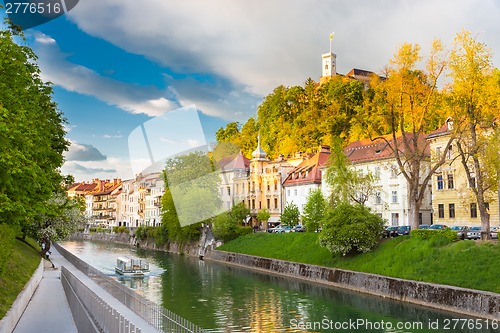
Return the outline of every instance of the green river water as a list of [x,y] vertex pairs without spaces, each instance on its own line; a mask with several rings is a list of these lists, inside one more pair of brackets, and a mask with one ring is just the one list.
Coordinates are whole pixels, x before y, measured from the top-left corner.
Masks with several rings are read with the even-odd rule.
[[[500,332],[500,323],[493,321],[473,318],[428,308],[314,284],[275,275],[270,275],[194,258],[161,252],[141,250],[114,243],[81,241],[61,242],[66,249],[107,275],[112,276],[149,299],[176,313],[210,332],[412,332]],[[121,278],[114,273],[116,258],[122,255],[131,255],[145,258],[151,263],[151,275],[143,279]]]

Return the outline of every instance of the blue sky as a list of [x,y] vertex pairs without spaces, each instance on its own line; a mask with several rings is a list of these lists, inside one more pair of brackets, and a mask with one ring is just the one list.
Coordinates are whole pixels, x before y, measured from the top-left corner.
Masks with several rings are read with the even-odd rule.
[[[309,77],[318,80],[321,73],[321,54],[329,50],[329,34],[334,31],[333,51],[337,54],[337,71],[344,74],[353,67],[380,72],[402,42],[420,43],[425,53],[434,37],[450,45],[454,35],[463,28],[470,30],[493,50],[495,67],[499,67],[500,36],[500,7],[498,1],[445,0],[403,1],[396,2],[386,0],[334,1],[264,0],[245,1],[223,0],[199,1],[145,0],[141,1],[119,0],[83,0],[66,15],[26,31],[28,42],[37,54],[43,78],[54,83],[54,98],[68,120],[67,137],[71,144],[62,172],[73,174],[77,180],[90,180],[94,178],[132,178],[134,173],[129,150],[129,135],[142,124],[169,111],[192,105],[201,113],[200,120],[208,140],[212,139],[216,130],[230,121],[244,122],[255,113],[258,103],[278,85],[301,85]],[[179,120],[179,126],[169,126],[169,136],[186,138],[186,134],[199,129]],[[184,139],[183,145],[200,141]],[[170,138],[164,144],[179,145]]]

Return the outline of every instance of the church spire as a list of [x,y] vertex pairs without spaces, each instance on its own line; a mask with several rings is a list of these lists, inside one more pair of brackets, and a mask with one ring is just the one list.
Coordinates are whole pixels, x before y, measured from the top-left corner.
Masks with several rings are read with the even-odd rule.
[[267,154],[266,153],[261,147],[260,140],[260,134],[259,132],[258,139],[258,145],[256,149],[252,154],[253,159],[260,160],[266,159]]

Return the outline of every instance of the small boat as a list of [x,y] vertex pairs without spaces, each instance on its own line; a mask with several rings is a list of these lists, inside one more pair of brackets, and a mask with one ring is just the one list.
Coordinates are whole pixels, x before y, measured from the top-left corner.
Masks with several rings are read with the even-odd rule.
[[145,260],[140,258],[122,257],[118,257],[115,269],[116,273],[126,276],[137,277],[143,277],[150,272],[149,263]]

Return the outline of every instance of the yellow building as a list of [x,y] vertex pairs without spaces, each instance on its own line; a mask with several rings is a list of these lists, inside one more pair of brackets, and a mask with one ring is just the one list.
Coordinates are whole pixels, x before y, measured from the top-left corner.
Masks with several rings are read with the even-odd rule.
[[[259,226],[265,229],[278,223],[284,206],[284,194],[282,185],[288,174],[302,159],[292,159],[286,160],[282,157],[275,160],[269,160],[265,151],[261,148],[259,136],[258,148],[252,154],[252,159],[250,160],[248,172],[238,173],[233,177],[234,187],[234,203],[243,202],[250,211],[253,218],[251,223],[255,226]],[[260,225],[256,218],[256,214],[263,209],[267,209],[271,216],[267,224]]]
[[[476,198],[471,186],[475,186],[475,180],[470,185],[461,161],[457,156],[458,152],[453,142],[450,147],[446,149],[447,144],[450,138],[453,122],[449,118],[442,127],[428,135],[427,139],[430,143],[432,161],[445,154],[446,161],[435,173],[432,177],[432,198],[433,220],[433,224],[444,224],[448,226],[459,225],[472,226],[477,225],[481,225],[481,221]],[[498,192],[490,191],[486,196],[489,209],[491,226],[498,226],[500,223],[499,219]]]

